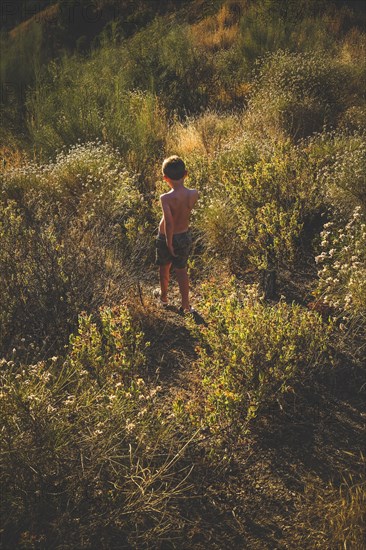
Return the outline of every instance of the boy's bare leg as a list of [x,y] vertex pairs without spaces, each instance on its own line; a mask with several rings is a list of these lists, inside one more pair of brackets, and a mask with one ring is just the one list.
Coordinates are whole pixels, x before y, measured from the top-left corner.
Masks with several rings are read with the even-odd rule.
[[161,289],[161,300],[164,302],[168,301],[167,300],[167,295],[169,282],[170,272],[171,263],[167,263],[169,264],[161,265],[159,267],[160,287]]
[[176,275],[181,295],[182,301],[182,307],[184,310],[188,310],[190,306],[189,303],[189,281],[188,277],[187,268],[183,268],[179,269],[176,268]]

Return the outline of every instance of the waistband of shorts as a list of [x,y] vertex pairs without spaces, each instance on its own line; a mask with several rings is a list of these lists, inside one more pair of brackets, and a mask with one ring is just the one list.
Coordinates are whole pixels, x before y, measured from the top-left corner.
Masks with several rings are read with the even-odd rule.
[[[191,233],[191,230],[189,229],[186,231],[181,233],[173,234],[173,238],[187,235]],[[166,239],[166,235],[162,233],[158,232],[158,237],[156,238],[164,240]]]

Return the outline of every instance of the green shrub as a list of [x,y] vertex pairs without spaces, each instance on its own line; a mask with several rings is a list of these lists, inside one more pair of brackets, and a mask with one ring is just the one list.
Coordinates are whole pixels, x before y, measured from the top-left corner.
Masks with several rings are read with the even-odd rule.
[[314,159],[310,158],[305,146],[295,147],[288,142],[269,147],[268,144],[256,143],[250,136],[245,136],[237,144],[225,148],[213,158],[196,155],[186,156],[190,183],[201,191],[200,210],[195,214],[194,221],[202,233],[205,244],[210,255],[215,254],[242,268],[250,266],[258,271],[288,269],[298,257],[299,243],[312,219],[322,211],[324,203],[323,193],[318,183],[313,176]]
[[[304,52],[317,51],[321,56],[323,52],[337,53],[338,39],[342,36],[347,23],[347,17],[344,12],[335,14],[324,2],[321,6],[318,2],[311,5],[307,2],[264,2],[252,2],[246,5],[241,2],[225,3],[221,11],[226,7],[226,13],[232,11],[237,27],[225,25],[220,28],[211,18],[201,30],[203,44],[216,46],[212,59],[213,71],[216,78],[212,78],[212,88],[215,92],[210,99],[210,105],[218,108],[243,107],[248,101],[252,71],[257,61],[264,56],[286,49],[300,55]],[[229,35],[230,48],[225,47],[225,30]],[[246,93],[239,93],[243,85],[245,84]],[[209,22],[216,31],[211,30]],[[229,34],[233,28],[233,36]]]
[[305,52],[309,50],[328,51],[334,50],[337,38],[341,37],[348,26],[348,14],[345,10],[336,12],[333,6],[325,1],[313,0],[282,1],[272,0],[267,0],[251,3],[244,12],[240,24],[240,34],[239,43],[246,59],[253,63],[260,57],[270,52],[274,52],[280,49],[287,48],[292,51]]
[[286,22],[283,18],[276,15],[265,9],[263,4],[259,7],[254,5],[245,13],[240,22],[240,34],[238,38],[238,46],[241,56],[252,68],[256,60],[264,55],[268,52],[272,52],[284,47],[288,43],[289,33]]
[[202,421],[210,425],[211,429],[222,434],[226,428],[228,437],[235,432],[235,427],[241,428],[249,420],[255,417],[262,409],[280,400],[286,392],[295,391],[296,386],[308,383],[313,374],[328,364],[330,326],[323,323],[319,315],[293,304],[289,305],[282,301],[272,307],[262,302],[255,287],[246,287],[245,291],[241,290],[232,281],[228,284],[203,284],[200,308],[208,324],[196,330],[199,340],[197,365],[200,371],[203,395],[202,400],[198,405],[202,410],[203,417]]
[[173,19],[156,18],[151,25],[134,36],[130,41],[127,47],[126,69],[129,88],[147,90],[157,95],[170,112],[177,111],[180,115],[199,112],[207,106],[211,72],[211,68],[206,58],[193,44],[189,32],[189,27]]
[[269,268],[278,268],[280,264],[293,262],[296,246],[296,240],[300,234],[303,221],[310,209],[316,207],[315,201],[310,206],[309,195],[315,191],[313,200],[317,193],[305,173],[304,158],[289,146],[276,148],[269,161],[263,156],[252,168],[246,169],[245,165],[237,163],[233,166],[230,155],[222,159],[223,170],[222,179],[226,190],[232,202],[237,217],[240,221],[237,229],[237,233],[244,246],[247,261],[253,266],[260,270],[265,270]]
[[128,165],[133,171],[144,173],[146,166],[159,152],[163,142],[165,127],[165,114],[156,96],[147,91],[130,90],[125,80],[125,76],[118,48],[114,46],[96,52],[87,60],[77,56],[63,58],[61,62],[49,64],[48,74],[41,77],[28,101],[29,132],[36,147],[43,159],[48,159],[58,147],[73,145],[79,141],[103,140],[119,149]]
[[145,362],[143,334],[132,320],[125,307],[121,306],[114,306],[113,308],[105,307],[100,310],[100,329],[92,320],[92,316],[84,314],[79,317],[79,333],[70,337],[71,351],[69,355],[71,364],[87,370],[100,380],[101,374],[105,379],[120,377],[124,384],[134,375],[138,374]]
[[65,316],[64,309],[66,305],[63,300],[65,293],[65,287],[62,267],[58,265],[56,248],[58,244],[53,231],[52,224],[42,229],[28,227],[25,214],[20,212],[13,201],[6,206],[0,205],[0,232],[2,244],[0,255],[0,261],[2,276],[2,291],[0,301],[0,314],[1,324],[0,335],[3,354],[17,338],[26,336],[29,329],[36,340],[41,340],[49,332],[57,334],[59,330],[64,330]]
[[[25,104],[27,92],[34,83],[37,75],[41,70],[42,64],[46,63],[50,55],[44,48],[44,39],[42,26],[36,21],[32,21],[28,26],[25,32],[19,31],[11,36],[7,35],[0,37],[0,47],[1,51],[0,62],[0,75],[1,89],[0,100],[2,133],[6,129],[12,131],[16,134],[24,134],[25,125]],[[4,13],[5,19],[10,15]]]

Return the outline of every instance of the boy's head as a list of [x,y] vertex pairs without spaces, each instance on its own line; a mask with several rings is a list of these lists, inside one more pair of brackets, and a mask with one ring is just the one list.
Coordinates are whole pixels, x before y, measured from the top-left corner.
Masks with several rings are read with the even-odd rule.
[[162,167],[162,172],[165,177],[171,180],[176,181],[181,180],[186,174],[186,169],[184,161],[178,156],[174,155],[169,157],[164,160]]

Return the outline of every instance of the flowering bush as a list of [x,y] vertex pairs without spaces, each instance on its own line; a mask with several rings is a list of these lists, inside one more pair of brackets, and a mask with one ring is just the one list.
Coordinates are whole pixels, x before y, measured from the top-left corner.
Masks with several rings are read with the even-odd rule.
[[347,95],[347,68],[327,55],[319,51],[311,52],[295,53],[279,50],[267,55],[260,66],[255,92],[249,105],[247,123],[258,132],[272,137],[290,136],[298,140],[322,130],[324,126],[335,125],[339,115],[344,107],[344,102]]
[[319,267],[318,276],[319,274],[318,293],[324,302],[338,311],[348,319],[355,317],[359,318],[366,324],[366,228],[365,217],[361,212],[361,207],[356,207],[350,220],[343,225],[342,221],[326,223],[322,233],[321,252],[315,259]]
[[356,133],[349,135],[337,132],[329,135],[322,136],[317,139],[323,152],[322,164],[319,168],[318,173],[319,184],[324,188],[327,200],[331,205],[342,211],[345,215],[350,216],[356,206],[360,206],[365,212],[366,204],[366,142],[362,133]]
[[12,347],[16,339],[28,336],[39,341],[49,335],[58,346],[68,338],[70,327],[75,326],[78,312],[84,309],[91,311],[106,302],[113,303],[124,295],[126,287],[131,285],[136,263],[146,262],[149,256],[147,246],[148,207],[137,188],[136,181],[127,171],[118,152],[109,146],[96,142],[73,146],[69,151],[60,152],[55,161],[44,165],[29,164],[2,172],[0,178],[0,233],[2,245],[0,251],[0,270],[2,274],[2,291],[0,295],[0,343],[7,349]]

